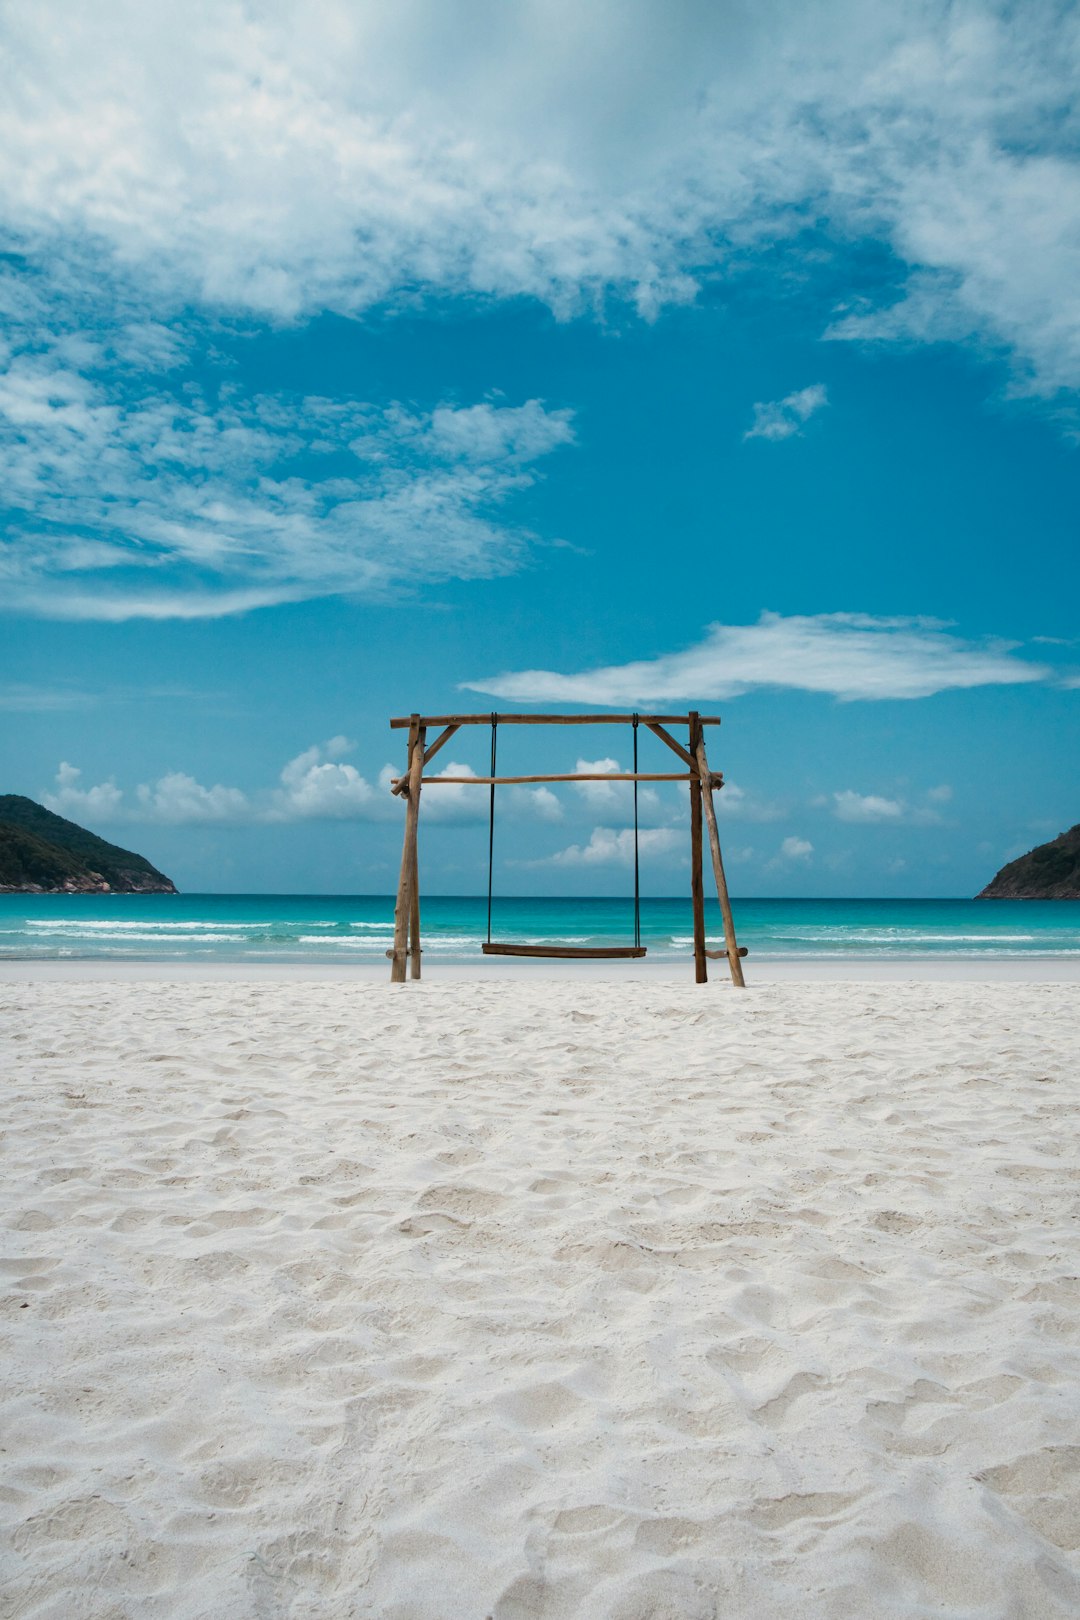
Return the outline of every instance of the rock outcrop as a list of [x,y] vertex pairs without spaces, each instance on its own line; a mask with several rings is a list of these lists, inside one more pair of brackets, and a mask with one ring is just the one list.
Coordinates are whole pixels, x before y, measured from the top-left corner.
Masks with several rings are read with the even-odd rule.
[[0,795],[0,892],[43,893],[177,893],[173,882],[142,856],[112,844],[29,799],[18,795]]
[[1037,847],[1003,867],[989,884],[976,898],[1008,899],[1080,899],[1080,823],[1052,841]]

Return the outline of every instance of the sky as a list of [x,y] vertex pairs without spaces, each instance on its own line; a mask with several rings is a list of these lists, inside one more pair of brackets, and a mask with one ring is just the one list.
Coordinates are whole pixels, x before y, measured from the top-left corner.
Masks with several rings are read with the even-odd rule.
[[[189,5],[12,1],[0,20],[0,452],[4,511],[0,559],[0,791],[23,793],[153,860],[186,891],[387,893],[397,884],[402,807],[387,788],[405,758],[391,715],[508,710],[709,712],[724,722],[708,736],[729,878],[735,895],[970,896],[1008,859],[1080,820],[1077,474],[1080,445],[1080,9],[1074,5],[652,0],[422,0]],[[499,887],[507,893],[623,894],[632,884],[629,789],[603,783],[500,793]],[[486,791],[452,784],[424,790],[421,883],[429,893],[477,893],[486,885]],[[519,772],[629,769],[628,731],[529,727],[500,732],[500,769]],[[688,803],[682,786],[642,791],[642,892],[678,895],[688,886]],[[458,778],[487,771],[489,735],[480,728],[458,734],[432,767]],[[666,771],[672,757],[653,738],[641,743],[641,769]]]

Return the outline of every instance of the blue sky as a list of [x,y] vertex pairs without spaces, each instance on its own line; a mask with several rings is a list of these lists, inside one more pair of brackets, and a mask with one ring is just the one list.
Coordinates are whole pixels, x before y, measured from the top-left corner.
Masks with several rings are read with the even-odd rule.
[[[963,5],[440,4],[195,7],[178,23],[161,6],[105,4],[84,17],[41,1],[8,9],[0,35],[10,85],[0,168],[4,240],[0,452],[4,462],[3,789],[26,793],[154,859],[185,889],[387,892],[396,880],[401,810],[385,787],[403,752],[386,719],[409,710],[698,707],[725,717],[710,751],[729,782],[720,799],[732,886],[741,894],[966,895],[1008,858],[1080,819],[1076,387],[1080,384],[1079,22],[1075,7]],[[505,793],[504,890],[620,893],[629,881],[626,789]],[[485,874],[484,791],[443,787],[424,798],[424,884],[436,893],[478,890]],[[677,894],[686,884],[686,803],[674,786],[645,798],[644,891]],[[573,769],[580,758],[629,765],[625,733],[527,730],[503,738],[507,767]],[[457,737],[439,760],[451,774],[485,769],[486,737]],[[641,767],[666,769],[660,744],[648,745]]]

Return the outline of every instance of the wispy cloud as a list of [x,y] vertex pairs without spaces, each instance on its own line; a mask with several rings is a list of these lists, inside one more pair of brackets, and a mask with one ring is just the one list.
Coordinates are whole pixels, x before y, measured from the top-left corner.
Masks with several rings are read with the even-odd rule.
[[[440,0],[372,9],[337,0],[248,11],[197,0],[181,12],[119,0],[78,8],[44,0],[5,9],[0,34],[7,92],[0,114],[0,206],[10,253],[0,277],[0,302],[11,347],[0,355],[0,467],[7,501],[21,514],[0,555],[6,606],[73,619],[212,618],[329,594],[371,597],[428,581],[489,576],[517,567],[527,542],[510,505],[551,451],[573,439],[568,414],[535,401],[408,409],[193,389],[186,363],[225,315],[256,326],[447,299],[540,299],[562,316],[624,304],[646,318],[693,297],[711,275],[798,261],[800,274],[868,239],[892,251],[893,274],[852,290],[828,328],[831,338],[879,342],[963,341],[1012,359],[1014,392],[1058,398],[1080,385],[1080,171],[1068,117],[1080,68],[1080,13],[974,2],[959,12],[907,0],[886,8],[834,0],[822,7],[699,8],[671,28],[661,12],[597,0],[571,20],[562,4],[533,4],[508,30],[491,0],[458,29]],[[826,400],[820,382],[758,406],[747,438],[790,438]]]
[[801,433],[804,424],[817,412],[828,404],[826,385],[818,383],[794,392],[777,401],[755,404],[752,426],[743,434],[744,440],[759,438],[771,441],[780,441]]
[[0,123],[0,205],[23,254],[107,293],[139,288],[127,326],[146,363],[171,363],[159,307],[212,306],[290,320],[326,308],[351,312],[433,291],[486,297],[534,296],[567,313],[618,294],[651,315],[664,301],[686,300],[715,266],[798,241],[800,225],[816,226],[815,251],[869,235],[893,248],[901,291],[882,309],[878,287],[857,288],[833,333],[887,340],[971,336],[1011,348],[1028,383],[1047,392],[1080,381],[1080,179],[1069,117],[1080,63],[1080,19],[1070,8],[981,4],[942,8],[907,0],[883,8],[842,0],[815,7],[697,7],[672,28],[663,10],[596,0],[573,18],[561,4],[531,5],[507,30],[494,3],[471,9],[468,28],[439,0],[372,9],[337,0],[248,11],[198,0],[180,11],[113,0],[80,10],[44,0],[7,8],[2,37],[8,90]]
[[536,481],[535,461],[574,438],[569,413],[531,400],[518,407],[490,402],[424,413],[316,398],[242,398],[223,389],[214,399],[187,393],[132,394],[126,380],[74,368],[57,350],[16,353],[0,371],[0,465],[8,504],[26,515],[2,550],[6,605],[62,618],[210,618],[332,593],[378,596],[423,582],[495,575],[517,566],[527,536],[503,525],[500,510],[510,497]]
[[94,694],[71,688],[67,689],[28,683],[11,682],[0,685],[0,711],[15,713],[43,713],[67,711],[93,707],[97,700]]
[[938,621],[844,613],[786,617],[767,612],[754,625],[712,625],[703,641],[686,650],[652,659],[565,675],[543,669],[512,672],[462,683],[463,688],[518,701],[639,705],[680,700],[713,700],[733,697],[760,688],[785,688],[830,694],[842,699],[915,699],[951,689],[1034,682],[1050,678],[1050,669],[1016,656],[1017,643],[1000,640],[969,641]]

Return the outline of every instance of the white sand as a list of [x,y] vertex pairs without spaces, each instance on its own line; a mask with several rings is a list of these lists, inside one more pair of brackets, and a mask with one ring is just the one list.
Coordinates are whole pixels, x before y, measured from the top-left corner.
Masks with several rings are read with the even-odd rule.
[[4,1615],[32,1620],[337,1620],[556,1620],[789,1620],[793,1617],[1074,1617],[1080,1613],[1080,985],[776,983],[754,988],[518,978],[408,986],[298,982],[36,982],[0,984],[6,1149],[2,1183]]

